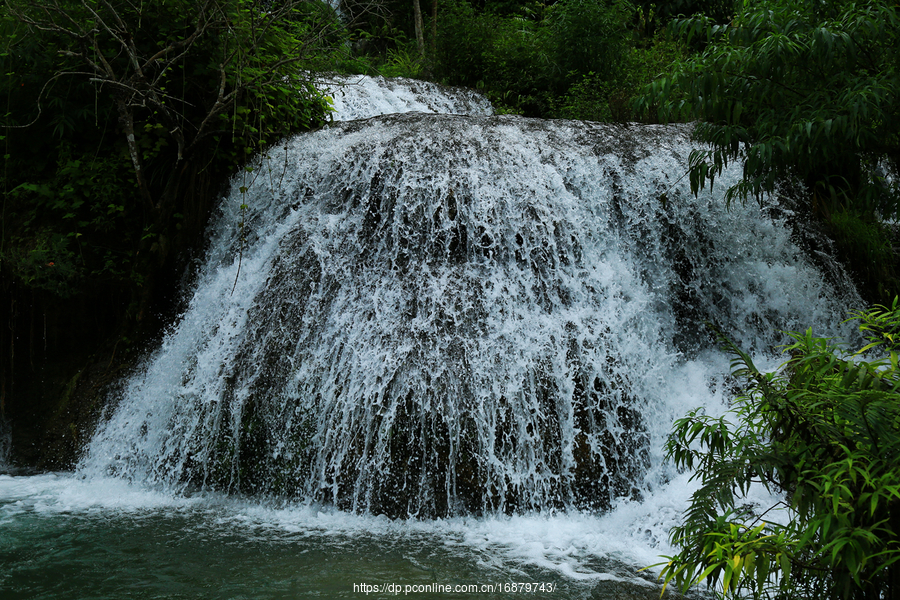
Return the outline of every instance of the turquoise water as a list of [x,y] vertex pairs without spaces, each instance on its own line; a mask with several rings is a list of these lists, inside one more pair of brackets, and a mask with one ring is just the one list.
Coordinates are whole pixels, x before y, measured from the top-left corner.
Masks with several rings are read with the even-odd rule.
[[247,599],[428,597],[439,598],[657,598],[660,588],[636,574],[641,554],[628,554],[627,522],[638,514],[606,518],[584,515],[542,515],[430,521],[393,521],[383,517],[359,516],[307,506],[274,507],[222,496],[174,497],[114,481],[86,482],[66,473],[25,477],[0,476],[0,597],[4,600],[59,599]]
[[[263,532],[255,528],[238,528],[218,520],[215,515],[154,510],[132,515],[23,515],[4,527],[2,551],[4,598],[13,598],[251,598],[285,599],[306,597],[347,598],[364,596],[364,585],[427,585],[438,581],[449,584],[508,581],[513,574],[481,566],[477,557],[462,558],[436,540],[412,535],[384,538],[300,532]],[[531,568],[528,579],[542,581],[574,593],[578,586]]]

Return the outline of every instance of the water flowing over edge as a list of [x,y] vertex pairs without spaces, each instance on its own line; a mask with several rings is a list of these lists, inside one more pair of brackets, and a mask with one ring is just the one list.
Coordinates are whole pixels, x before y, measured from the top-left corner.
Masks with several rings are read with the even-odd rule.
[[[342,124],[292,141],[285,153],[236,178],[231,196],[224,201],[207,262],[188,310],[144,372],[130,382],[116,412],[94,441],[76,477],[44,476],[28,480],[0,477],[4,497],[44,512],[150,509],[205,510],[226,505],[226,519],[277,529],[325,529],[347,535],[448,535],[463,548],[491,549],[508,561],[538,565],[574,579],[615,577],[596,568],[596,558],[611,556],[630,564],[647,565],[669,550],[665,537],[693,487],[661,462],[661,444],[673,419],[700,404],[716,414],[728,401],[727,359],[708,346],[696,325],[700,319],[713,320],[774,368],[772,328],[830,327],[855,300],[836,268],[829,282],[795,244],[789,216],[774,207],[743,206],[727,212],[711,193],[694,200],[679,180],[689,146],[684,128],[648,128],[648,137],[622,146],[615,127],[578,123],[531,123],[515,117],[426,117],[416,115]],[[270,504],[192,490],[166,474],[181,460],[213,459],[214,449],[189,449],[166,429],[171,422],[239,441],[234,414],[203,407],[203,397],[240,407],[252,389],[273,376],[294,401],[305,386],[333,385],[316,372],[301,376],[252,369],[270,356],[252,351],[260,326],[288,306],[266,300],[276,291],[298,299],[299,288],[284,275],[319,264],[318,281],[352,280],[359,288],[351,296],[319,302],[320,313],[304,312],[339,317],[328,332],[316,329],[262,337],[292,361],[316,365],[343,355],[339,336],[351,331],[355,342],[390,339],[390,353],[356,354],[338,365],[352,374],[332,396],[346,399],[343,388],[368,384],[397,372],[369,368],[390,363],[391,353],[409,351],[408,341],[424,334],[435,340],[474,344],[467,355],[488,377],[498,348],[515,359],[502,372],[515,385],[494,395],[486,383],[481,398],[500,401],[523,383],[536,362],[550,361],[544,372],[568,375],[573,367],[564,355],[573,338],[581,347],[580,364],[590,363],[588,381],[599,374],[625,378],[637,394],[611,394],[618,403],[639,399],[649,467],[638,472],[637,493],[610,494],[607,512],[529,508],[525,513],[403,522],[333,510],[334,496],[314,494],[321,478],[301,497]],[[540,487],[559,474],[534,475],[534,466],[512,450],[500,458],[521,460],[504,475],[532,477],[530,491],[543,501],[555,492]],[[433,143],[402,132],[431,132],[453,149],[443,170],[434,168]],[[311,359],[306,349],[284,345],[299,334],[333,341]],[[511,288],[544,296],[524,311],[503,303]],[[446,175],[424,183],[405,166],[425,156],[431,172]],[[423,317],[398,334],[394,319],[413,303]],[[542,171],[505,187],[500,181],[520,163]],[[484,281],[503,295],[481,286],[479,310],[456,305]],[[240,379],[246,394],[227,397],[220,384]],[[388,450],[376,442],[369,463],[378,470]],[[402,280],[415,275],[420,285],[434,293],[420,297]],[[353,173],[358,187],[334,183],[333,172]],[[387,316],[391,327],[364,325],[371,314]],[[490,319],[484,310],[499,306],[515,318]],[[228,371],[220,356],[239,358],[243,370]],[[410,250],[421,230],[437,242]],[[526,214],[531,205],[540,215],[512,224],[508,216]],[[370,300],[363,312],[342,310],[362,297]],[[392,106],[422,111],[415,102],[389,100]],[[592,222],[615,225],[601,231],[578,228]],[[154,458],[145,443],[173,450]],[[155,408],[135,399],[170,398]],[[407,202],[396,201],[401,191],[418,187]],[[367,160],[345,162],[349,147]],[[481,337],[464,331],[474,322],[483,328]],[[347,239],[366,240],[356,249],[340,245]],[[349,431],[370,420],[350,416]],[[467,157],[493,155],[487,167]],[[601,348],[612,343],[623,344],[614,356]],[[524,203],[510,201],[509,189],[519,190]],[[587,314],[585,308],[610,307],[607,313]],[[541,265],[552,265],[554,289]],[[727,186],[738,174],[732,170],[719,185]],[[361,275],[373,262],[378,277]],[[111,471],[137,483],[107,478]],[[342,463],[330,456],[323,471]],[[649,149],[669,152],[659,161]],[[673,234],[683,247],[665,244]],[[622,192],[643,185],[642,194]],[[315,434],[325,440],[329,426]],[[234,459],[225,478],[234,477]],[[364,499],[351,509],[367,509]],[[506,279],[486,275],[495,269]]]
[[429,82],[403,78],[389,79],[382,77],[335,75],[317,76],[317,85],[331,97],[334,110],[332,117],[334,121],[345,121],[363,119],[382,115],[412,112],[444,114],[465,114],[477,116],[489,116],[494,113],[492,105],[484,96],[468,89],[443,86]]

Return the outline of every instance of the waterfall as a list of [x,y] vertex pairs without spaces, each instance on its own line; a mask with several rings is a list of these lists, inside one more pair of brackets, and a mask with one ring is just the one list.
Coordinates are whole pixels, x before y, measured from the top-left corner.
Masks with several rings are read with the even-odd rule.
[[443,86],[434,83],[404,78],[387,79],[382,77],[333,75],[327,76],[318,76],[318,86],[330,95],[335,111],[332,119],[342,121],[363,119],[387,114],[413,112],[444,114],[467,114],[475,116],[491,116],[494,108],[484,96],[468,89]]
[[420,83],[405,85],[363,78],[335,90],[336,121],[324,129],[294,137],[237,175],[210,232],[209,250],[186,310],[142,369],[125,384],[109,416],[100,426],[77,469],[85,477],[112,475],[180,493],[205,489],[329,505],[350,511],[417,517],[577,509],[604,511],[624,500],[640,501],[674,476],[662,462],[662,445],[674,419],[691,407],[728,396],[727,367],[705,322],[713,324],[751,352],[771,354],[782,330],[814,328],[831,332],[859,302],[852,287],[826,254],[803,247],[804,228],[789,211],[770,202],[725,207],[721,194],[740,174],[734,167],[717,180],[715,189],[693,197],[684,175],[691,146],[688,126],[619,125],[495,116],[478,97]]

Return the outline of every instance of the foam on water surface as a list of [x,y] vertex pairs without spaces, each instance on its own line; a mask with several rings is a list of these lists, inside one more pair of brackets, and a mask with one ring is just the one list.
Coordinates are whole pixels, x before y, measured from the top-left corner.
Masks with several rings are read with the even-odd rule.
[[485,97],[470,90],[443,86],[433,83],[404,78],[388,79],[380,77],[332,75],[321,77],[319,86],[332,98],[334,111],[332,118],[337,121],[364,119],[381,115],[410,112],[449,114],[464,114],[488,116],[493,114],[493,107]]
[[240,536],[246,540],[267,541],[310,539],[321,545],[351,548],[360,541],[410,548],[425,546],[443,547],[449,556],[474,559],[487,572],[515,573],[517,569],[535,568],[577,581],[598,581],[611,578],[636,578],[635,570],[626,566],[656,563],[656,557],[670,549],[659,537],[675,518],[684,494],[664,494],[649,503],[629,503],[606,515],[576,513],[481,517],[461,517],[432,520],[392,520],[382,516],[352,514],[316,505],[278,506],[211,493],[186,497],[151,491],[115,480],[83,480],[66,473],[25,477],[0,476],[0,528],[31,515],[47,520],[92,517],[115,519],[166,517],[187,517],[200,534],[212,536]]

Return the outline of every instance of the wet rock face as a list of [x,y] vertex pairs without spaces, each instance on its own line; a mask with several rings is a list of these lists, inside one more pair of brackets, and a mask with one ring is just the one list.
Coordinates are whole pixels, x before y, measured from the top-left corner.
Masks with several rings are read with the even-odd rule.
[[256,164],[252,179],[239,175],[212,238],[210,254],[187,313],[146,370],[132,380],[117,411],[95,439],[81,468],[179,486],[199,486],[326,503],[350,510],[419,517],[572,507],[606,510],[619,498],[640,498],[672,417],[667,408],[666,376],[685,354],[699,352],[707,341],[699,331],[704,320],[717,322],[752,344],[772,330],[772,311],[783,326],[808,321],[808,309],[829,293],[788,240],[790,232],[750,206],[727,211],[717,198],[690,196],[682,177],[689,152],[686,129],[451,115],[402,114],[347,122],[291,140],[283,152]]
[[[305,461],[285,466],[301,495],[358,510],[420,516],[557,507],[608,508],[616,497],[632,495],[646,460],[647,435],[637,406],[642,402],[629,393],[629,367],[615,349],[617,335],[598,318],[616,302],[584,256],[597,246],[585,224],[596,217],[578,195],[594,192],[565,181],[573,137],[590,165],[600,156],[648,156],[652,148],[610,128],[566,130],[550,124],[502,118],[397,115],[336,126],[331,135],[354,140],[343,159],[313,173],[294,228],[282,238],[268,280],[253,303],[250,329],[236,369],[259,413],[269,415],[269,434],[260,438],[272,448],[250,457],[275,455],[284,435],[284,405],[315,417]],[[531,158],[509,147],[524,136],[542,137]],[[542,165],[554,175],[533,181],[527,172]]]

